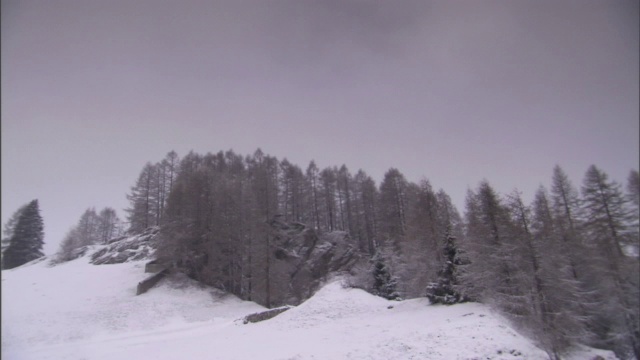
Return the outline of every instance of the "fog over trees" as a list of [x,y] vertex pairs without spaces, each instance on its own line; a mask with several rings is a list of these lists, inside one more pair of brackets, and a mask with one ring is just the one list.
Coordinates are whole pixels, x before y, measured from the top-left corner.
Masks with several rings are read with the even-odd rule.
[[[541,185],[528,205],[517,190],[507,195],[496,192],[487,179],[468,191],[464,213],[460,214],[445,191],[434,189],[427,178],[413,184],[397,169],[389,168],[379,186],[363,169],[353,173],[344,165],[320,169],[312,160],[304,169],[286,159],[280,160],[259,150],[245,157],[231,151],[203,154],[191,152],[181,158],[173,151],[158,163],[146,163],[128,196],[127,231],[133,235],[151,227],[160,227],[157,256],[191,277],[271,308],[306,298],[302,295],[292,296],[293,273],[282,266],[282,258],[301,255],[287,253],[288,234],[301,230],[308,239],[331,239],[357,255],[360,262],[350,273],[358,273],[353,285],[390,299],[428,297],[433,303],[450,304],[466,301],[489,303],[530,335],[555,360],[573,343],[584,343],[613,350],[622,357],[640,357],[638,253],[639,242],[638,171],[632,170],[624,187],[594,165],[587,170],[580,189],[575,186],[559,165],[552,169],[549,189]],[[103,243],[119,233],[120,222],[112,209],[107,208],[98,213],[89,208],[64,241],[59,254],[68,254],[80,246]]]

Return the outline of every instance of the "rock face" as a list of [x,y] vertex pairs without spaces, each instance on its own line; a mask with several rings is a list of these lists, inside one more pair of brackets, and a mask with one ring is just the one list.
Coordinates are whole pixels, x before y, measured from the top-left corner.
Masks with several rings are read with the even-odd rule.
[[91,263],[95,265],[120,263],[151,258],[155,252],[156,246],[155,238],[159,232],[159,227],[150,227],[140,234],[128,237],[123,237],[110,240],[106,246],[100,250],[94,253],[91,257]]
[[[350,271],[361,257],[347,232],[341,231],[336,231],[318,235],[315,230],[301,223],[286,223],[274,218],[270,223],[274,234],[274,243],[275,272],[281,277],[276,285],[279,289],[279,293],[289,295],[278,301],[285,304],[298,304],[310,297],[330,274]],[[289,289],[282,289],[283,285]]]

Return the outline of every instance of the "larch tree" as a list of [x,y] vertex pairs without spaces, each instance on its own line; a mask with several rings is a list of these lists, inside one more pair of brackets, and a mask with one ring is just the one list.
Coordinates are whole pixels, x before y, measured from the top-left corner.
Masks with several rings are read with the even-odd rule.
[[632,170],[629,174],[627,181],[627,191],[630,202],[634,204],[637,210],[640,205],[640,176],[638,170]]
[[628,228],[630,214],[627,207],[627,201],[618,183],[608,180],[608,176],[593,164],[587,171],[582,185],[584,225],[587,241],[597,255],[592,261],[598,270],[597,287],[602,302],[600,311],[604,315],[600,320],[607,324],[599,335],[607,340],[618,354],[632,355],[640,359],[640,336],[638,292],[638,260],[625,255],[624,246],[630,242]]
[[584,274],[587,270],[580,260],[587,256],[586,251],[582,244],[581,227],[579,216],[580,212],[581,201],[578,191],[573,185],[564,171],[559,165],[556,165],[553,170],[551,190],[551,207],[555,221],[556,232],[560,235],[563,244],[561,250],[568,255],[568,259],[571,272],[575,280],[585,282]]
[[358,228],[357,232],[361,251],[369,255],[369,257],[373,257],[377,250],[378,245],[377,242],[377,210],[378,192],[375,183],[371,177],[366,174],[363,170],[359,170],[354,178],[354,194],[356,206],[356,223]]
[[355,230],[353,208],[353,179],[347,167],[343,164],[337,172],[336,184],[342,229],[354,237]]
[[317,166],[314,161],[311,161],[306,170],[305,177],[306,182],[309,193],[310,193],[311,201],[309,201],[309,208],[307,212],[312,214],[308,217],[312,219],[314,225],[317,230],[320,230],[320,224],[319,201],[320,201],[318,191],[319,186],[318,181],[319,171]]
[[107,207],[100,211],[97,217],[99,238],[98,243],[104,244],[113,238],[119,236],[121,232],[121,222],[113,208]]
[[637,256],[640,254],[640,178],[637,170],[632,170],[628,176],[626,189],[627,191],[628,205],[630,214],[629,219],[629,226],[630,232],[629,237],[631,240],[629,245],[629,250]]
[[407,230],[407,191],[408,183],[404,176],[396,168],[391,168],[385,174],[379,190],[380,196],[380,202],[378,210],[379,233],[386,245],[388,243],[398,250],[402,241],[404,240]]
[[476,193],[469,191],[467,196],[466,223],[466,230],[464,247],[470,262],[462,268],[461,278],[464,283],[464,295],[492,304],[502,311],[511,316],[518,316],[526,313],[525,296],[522,291],[520,263],[518,257],[520,253],[516,239],[517,233],[510,216],[509,210],[488,182],[482,181]]
[[526,243],[527,254],[533,270],[531,274],[534,311],[528,325],[540,345],[549,353],[551,358],[555,358],[573,344],[585,341],[589,336],[586,326],[586,320],[580,305],[588,301],[578,281],[574,278],[569,256],[565,249],[562,232],[558,230],[557,222],[553,215],[546,189],[540,187],[536,193],[532,204],[529,231],[527,236],[523,239]]
[[2,265],[4,269],[11,269],[43,256],[42,250],[44,242],[43,220],[40,214],[38,200],[33,200],[25,206],[21,212],[13,229],[13,233],[9,241],[9,245],[5,250]]
[[135,233],[142,232],[147,228],[155,224],[156,215],[154,212],[154,190],[152,186],[156,179],[157,168],[149,162],[144,167],[139,176],[134,187],[131,188],[131,192],[126,196],[130,203],[130,207],[126,210],[128,214],[127,219],[129,223],[129,231]]
[[331,232],[338,229],[337,224],[336,193],[336,177],[335,170],[329,167],[327,167],[320,172],[319,176],[320,184],[320,188],[319,192],[321,200],[320,205],[321,213],[324,214],[324,222],[322,230]]
[[107,207],[97,213],[95,208],[89,208],[83,213],[75,226],[69,230],[63,239],[57,252],[57,261],[63,262],[75,259],[82,253],[75,250],[91,245],[106,244],[107,241],[121,234],[121,228],[120,221],[114,209]]
[[443,262],[441,243],[444,244],[444,234],[441,234],[438,222],[438,203],[436,194],[428,180],[423,179],[419,185],[408,184],[408,191],[415,195],[411,196],[414,200],[407,212],[407,232],[406,239],[400,245],[400,256],[403,260],[399,275],[402,280],[403,294],[406,298],[424,295],[424,290],[429,283],[436,281]]

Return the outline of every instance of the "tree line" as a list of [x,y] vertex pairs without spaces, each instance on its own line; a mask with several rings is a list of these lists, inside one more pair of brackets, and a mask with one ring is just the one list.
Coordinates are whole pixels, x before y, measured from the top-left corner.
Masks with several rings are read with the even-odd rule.
[[[360,286],[387,299],[427,296],[433,303],[450,304],[469,300],[487,303],[521,326],[555,360],[573,343],[583,343],[613,350],[622,358],[640,357],[638,253],[639,243],[639,183],[637,170],[631,171],[625,189],[596,166],[588,168],[580,188],[576,187],[558,165],[553,170],[550,188],[540,187],[529,205],[525,203],[520,193],[498,194],[486,180],[468,192],[462,216],[444,190],[435,190],[426,178],[417,183],[409,182],[397,168],[388,169],[379,186],[363,169],[352,174],[345,165],[319,169],[312,160],[304,170],[286,159],[280,160],[259,150],[246,157],[230,151],[202,155],[192,152],[181,158],[173,151],[157,163],[146,163],[128,196],[127,229],[134,234],[154,225],[161,228],[157,254],[194,278],[271,308],[286,303],[283,293],[287,280],[277,265],[277,241],[271,225],[274,221],[311,227],[319,236],[339,233],[369,264]],[[89,208],[63,243],[60,253],[91,243],[104,243],[111,236],[107,224],[120,223],[111,208],[98,213]]]
[[532,337],[555,359],[572,343],[581,342],[612,349],[622,356],[639,357],[638,290],[638,171],[631,171],[625,189],[594,165],[587,169],[581,188],[576,188],[559,165],[553,169],[550,189],[539,188],[531,204],[526,204],[518,192],[500,196],[486,180],[467,194],[464,216],[459,213],[444,190],[435,190],[426,178],[416,184],[407,180],[398,169],[389,168],[379,186],[363,169],[352,174],[345,165],[320,169],[312,160],[304,170],[286,159],[280,160],[259,151],[244,157],[231,151],[202,155],[191,152],[181,159],[173,152],[159,163],[146,165],[129,196],[132,203],[127,216],[133,230],[152,225],[162,227],[159,253],[177,264],[192,277],[270,307],[280,305],[276,284],[282,280],[274,267],[274,239],[268,225],[275,217],[284,222],[307,224],[321,234],[345,231],[352,246],[370,260],[371,284],[365,286],[377,294],[390,298],[412,298],[426,295],[434,302],[450,303],[473,300],[491,304],[530,332]]

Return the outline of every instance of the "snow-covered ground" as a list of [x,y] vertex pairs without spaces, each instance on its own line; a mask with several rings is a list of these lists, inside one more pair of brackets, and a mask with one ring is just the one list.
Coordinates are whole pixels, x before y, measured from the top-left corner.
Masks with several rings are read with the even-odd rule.
[[[184,277],[176,276],[163,280],[154,288],[139,297],[135,295],[137,283],[146,277],[143,262],[96,266],[90,264],[87,256],[51,268],[45,260],[2,273],[2,359],[74,359],[78,360],[101,359],[191,359],[297,359],[547,359],[545,353],[511,328],[506,321],[483,305],[471,303],[452,306],[430,306],[425,298],[397,302],[375,297],[361,290],[343,288],[340,279],[329,283],[308,301],[270,320],[246,324],[240,320],[244,315],[265,310],[260,306],[196,283]],[[593,359],[597,354],[606,359],[616,359],[609,352],[585,348],[571,355],[570,359]]]

